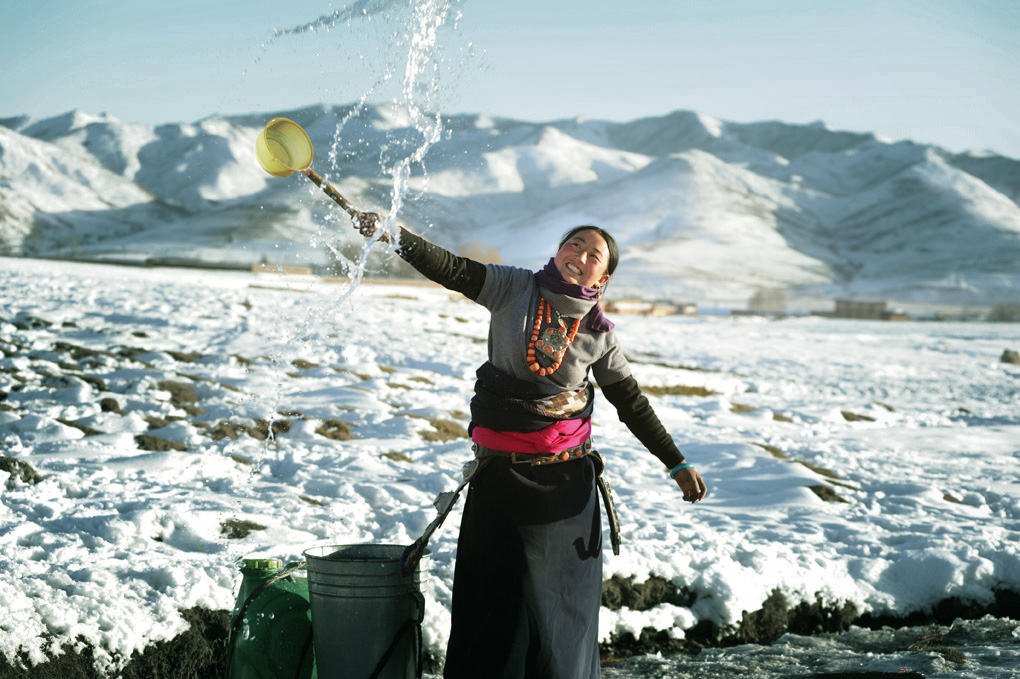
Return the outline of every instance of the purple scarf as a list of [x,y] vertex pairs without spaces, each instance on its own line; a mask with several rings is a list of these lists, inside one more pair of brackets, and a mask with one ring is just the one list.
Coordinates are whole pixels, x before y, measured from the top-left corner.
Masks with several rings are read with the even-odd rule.
[[599,291],[594,288],[566,282],[556,267],[554,258],[550,258],[546,266],[535,274],[538,285],[552,292],[558,293],[582,300],[596,300],[589,314],[589,319],[587,326],[592,332],[607,332],[615,326],[603,313],[598,301]]

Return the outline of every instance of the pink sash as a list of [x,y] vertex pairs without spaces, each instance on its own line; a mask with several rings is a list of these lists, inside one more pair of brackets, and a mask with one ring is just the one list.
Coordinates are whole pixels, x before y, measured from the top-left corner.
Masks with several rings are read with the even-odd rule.
[[472,431],[472,441],[485,447],[506,452],[544,454],[553,454],[579,445],[591,437],[591,418],[573,420],[560,420],[545,428],[535,432],[510,432],[498,431],[476,425]]

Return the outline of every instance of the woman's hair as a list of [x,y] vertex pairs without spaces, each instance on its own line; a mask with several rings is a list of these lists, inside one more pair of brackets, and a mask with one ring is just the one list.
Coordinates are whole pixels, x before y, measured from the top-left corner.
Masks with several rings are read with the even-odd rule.
[[608,250],[608,259],[607,274],[612,275],[615,271],[619,262],[619,248],[613,236],[602,228],[590,225],[581,225],[571,229],[560,239],[559,248],[562,248],[572,237],[581,232],[586,231],[593,231],[599,234],[605,240]]

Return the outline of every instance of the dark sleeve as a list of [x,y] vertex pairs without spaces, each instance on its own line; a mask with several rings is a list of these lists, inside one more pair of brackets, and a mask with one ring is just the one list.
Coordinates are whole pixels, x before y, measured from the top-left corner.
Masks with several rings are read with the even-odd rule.
[[616,408],[620,419],[643,445],[669,469],[684,462],[684,458],[657,416],[632,375],[620,381],[601,388],[607,400]]
[[398,255],[425,277],[447,288],[463,294],[471,300],[476,300],[481,292],[486,276],[485,265],[470,259],[457,256],[402,228],[397,251]]

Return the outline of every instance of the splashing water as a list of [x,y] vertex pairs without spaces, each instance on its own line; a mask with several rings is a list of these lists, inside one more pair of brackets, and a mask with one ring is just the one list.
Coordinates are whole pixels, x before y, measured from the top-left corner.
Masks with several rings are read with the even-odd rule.
[[[370,256],[376,251],[387,261],[394,256],[399,232],[398,222],[413,173],[420,169],[425,183],[429,180],[424,164],[428,151],[443,137],[443,122],[438,111],[441,65],[441,35],[445,27],[456,26],[460,19],[460,0],[360,0],[307,23],[284,29],[274,29],[272,36],[263,46],[263,56],[272,43],[313,33],[338,32],[338,50],[349,52],[350,32],[363,22],[380,21],[394,30],[379,44],[396,56],[382,60],[374,84],[357,97],[357,103],[338,120],[327,156],[329,167],[322,173],[325,180],[335,182],[342,174],[342,161],[357,152],[370,153],[374,150],[344,142],[345,128],[363,114],[369,101],[378,98],[384,90],[399,85],[399,93],[391,99],[394,108],[405,113],[412,134],[392,137],[382,148],[375,150],[382,175],[391,178],[389,202],[380,230],[371,240],[357,244],[357,252],[345,254],[335,234],[351,229],[349,217],[340,210],[330,210],[311,241],[313,247],[325,247],[347,281],[331,286],[335,293],[317,307],[306,308],[304,318],[295,319],[280,344],[336,342],[336,338],[317,337],[312,329],[321,319],[334,320],[334,325],[342,326],[339,316],[353,312],[352,297],[364,279]],[[249,404],[268,413],[268,434],[261,458],[252,470],[252,477],[260,473],[269,447],[275,443],[274,426],[283,396],[280,389],[271,387],[255,398],[260,404]],[[282,371],[287,366],[282,352],[271,352],[267,355]],[[394,245],[385,246],[384,234]],[[371,206],[359,205],[360,209],[371,211]],[[317,194],[315,187],[310,185],[308,191]]]
[[[443,124],[437,107],[442,59],[440,36],[442,29],[452,23],[455,27],[461,16],[458,0],[360,0],[343,8],[296,27],[274,30],[274,38],[297,36],[322,30],[331,31],[342,25],[352,28],[355,21],[382,18],[399,26],[389,37],[389,46],[401,53],[403,64],[388,61],[374,84],[358,98],[357,104],[338,121],[328,156],[331,174],[340,174],[341,143],[346,125],[364,112],[367,102],[397,80],[398,72],[402,71],[399,96],[394,97],[392,103],[405,112],[414,134],[411,138],[397,138],[378,150],[380,167],[384,174],[391,177],[390,201],[381,232],[361,250],[357,261],[351,261],[333,245],[323,242],[350,275],[352,293],[363,278],[368,255],[385,234],[393,241],[399,233],[397,223],[414,169],[421,167],[426,184],[429,179],[424,166],[428,150],[442,138]],[[346,227],[346,216],[333,211],[327,218],[330,226]],[[317,242],[324,234],[318,233]]]
[[343,8],[322,16],[311,22],[295,27],[287,29],[274,29],[272,37],[298,35],[323,29],[328,31],[334,29],[338,24],[346,23],[349,27],[354,20],[376,16],[413,5],[413,0],[360,0]]

